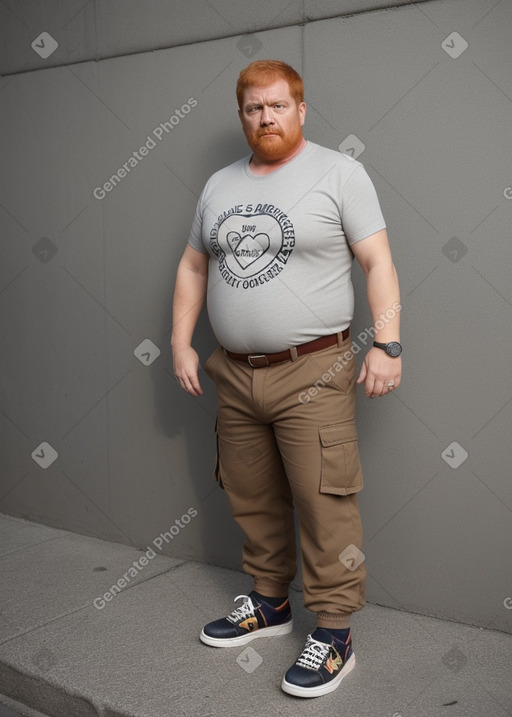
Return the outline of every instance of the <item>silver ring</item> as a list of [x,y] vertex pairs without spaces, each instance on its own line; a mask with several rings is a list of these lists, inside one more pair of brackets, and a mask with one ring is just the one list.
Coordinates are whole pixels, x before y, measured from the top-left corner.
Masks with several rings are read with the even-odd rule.
[[393,383],[395,382],[388,382],[387,386],[389,387],[387,388],[393,388],[395,384]]

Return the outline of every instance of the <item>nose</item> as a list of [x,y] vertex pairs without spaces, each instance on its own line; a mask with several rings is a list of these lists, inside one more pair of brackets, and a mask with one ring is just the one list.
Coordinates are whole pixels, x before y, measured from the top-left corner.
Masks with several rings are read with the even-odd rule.
[[271,108],[264,104],[262,111],[260,122],[261,126],[266,126],[270,125],[274,123],[274,121],[272,113]]

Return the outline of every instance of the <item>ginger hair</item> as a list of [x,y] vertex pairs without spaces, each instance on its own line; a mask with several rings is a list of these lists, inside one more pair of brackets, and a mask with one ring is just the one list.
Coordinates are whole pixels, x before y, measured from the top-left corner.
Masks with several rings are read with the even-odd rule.
[[248,87],[262,85],[273,82],[280,79],[284,79],[288,83],[291,95],[298,105],[304,101],[304,87],[302,78],[291,66],[281,61],[275,60],[259,60],[252,63],[241,71],[237,82],[236,91],[239,109],[242,108],[244,92]]

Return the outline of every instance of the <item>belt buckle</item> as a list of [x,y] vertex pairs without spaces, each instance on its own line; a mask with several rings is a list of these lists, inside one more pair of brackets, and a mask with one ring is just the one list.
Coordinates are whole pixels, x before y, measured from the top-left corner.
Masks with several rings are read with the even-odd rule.
[[[270,364],[266,355],[262,354],[255,354],[253,355],[248,355],[247,360],[250,366],[254,368],[258,368],[265,367],[269,366]],[[252,360],[259,360],[264,358],[264,363],[255,364]]]

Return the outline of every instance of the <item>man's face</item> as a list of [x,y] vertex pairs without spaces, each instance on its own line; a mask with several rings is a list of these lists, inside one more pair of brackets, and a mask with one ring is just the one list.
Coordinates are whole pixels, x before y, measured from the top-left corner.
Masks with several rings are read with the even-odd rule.
[[304,102],[297,105],[290,93],[288,83],[283,79],[279,79],[264,86],[251,86],[244,91],[243,104],[239,111],[242,127],[248,143],[255,155],[263,161],[275,162],[293,155],[300,145],[303,139],[301,130],[305,118],[306,106]]

